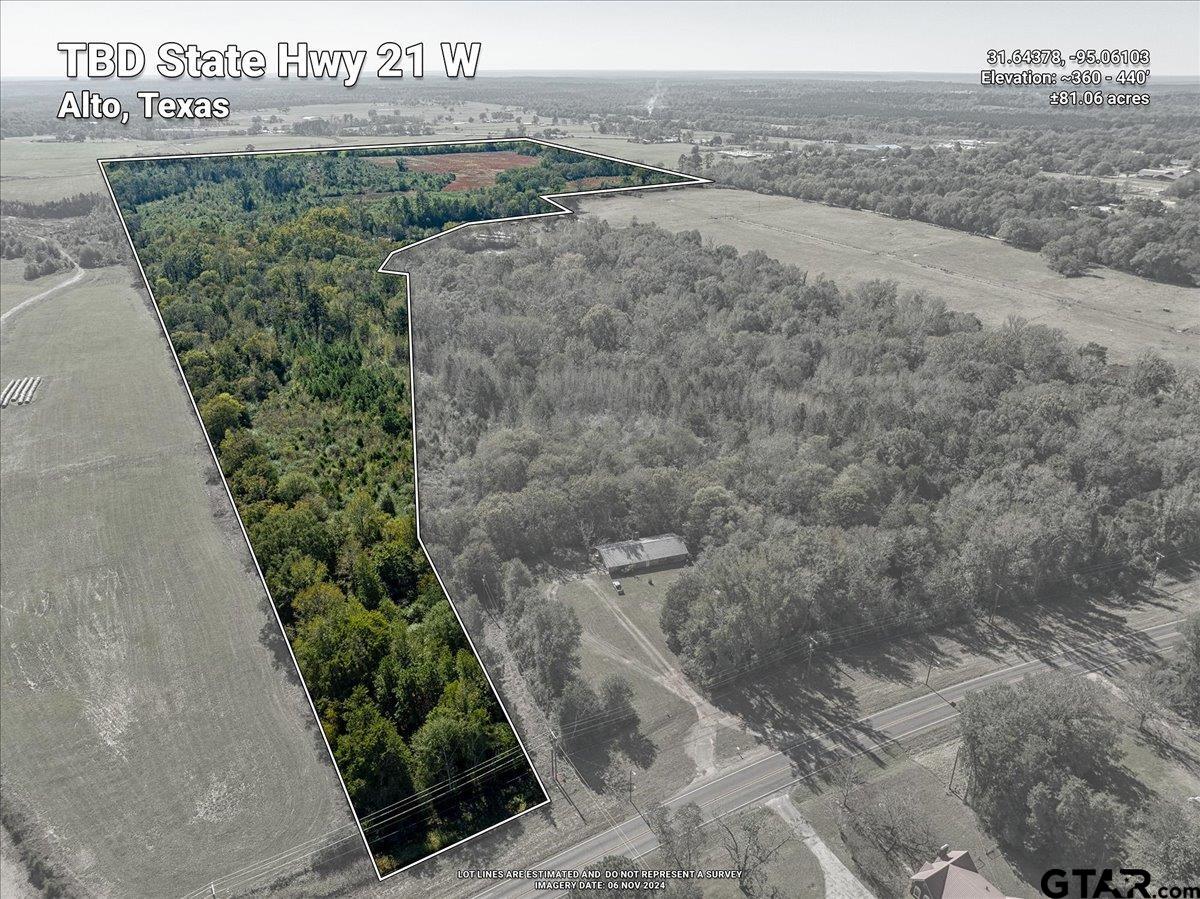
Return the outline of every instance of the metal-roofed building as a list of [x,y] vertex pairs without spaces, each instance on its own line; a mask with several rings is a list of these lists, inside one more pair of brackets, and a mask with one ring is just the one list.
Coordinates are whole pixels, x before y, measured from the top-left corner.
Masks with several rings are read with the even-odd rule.
[[1178,167],[1150,168],[1146,168],[1139,170],[1136,177],[1157,180],[1174,181],[1178,180],[1190,174],[1192,170],[1185,166],[1176,166]]
[[666,534],[659,536],[599,545],[594,548],[610,576],[615,576],[685,564],[691,556],[683,539],[675,534]]

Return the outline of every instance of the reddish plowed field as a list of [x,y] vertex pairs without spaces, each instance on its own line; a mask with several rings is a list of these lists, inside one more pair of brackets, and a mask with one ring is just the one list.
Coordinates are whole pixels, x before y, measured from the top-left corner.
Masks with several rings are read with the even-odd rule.
[[[442,173],[449,172],[456,176],[447,189],[458,191],[490,186],[495,183],[497,173],[515,168],[530,167],[538,164],[540,157],[523,155],[512,151],[494,151],[404,156],[407,169],[414,171]],[[395,157],[379,157],[371,159],[382,164],[392,165]]]

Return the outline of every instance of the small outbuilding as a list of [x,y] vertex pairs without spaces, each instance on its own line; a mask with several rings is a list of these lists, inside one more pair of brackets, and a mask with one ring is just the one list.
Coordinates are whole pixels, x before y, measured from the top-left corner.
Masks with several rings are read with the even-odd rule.
[[611,577],[687,564],[690,559],[690,554],[683,539],[674,533],[659,536],[599,545],[594,547],[601,564]]

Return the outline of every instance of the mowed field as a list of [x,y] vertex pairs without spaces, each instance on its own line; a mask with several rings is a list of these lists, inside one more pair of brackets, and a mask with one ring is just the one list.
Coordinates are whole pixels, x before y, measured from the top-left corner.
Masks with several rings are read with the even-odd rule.
[[640,803],[661,800],[691,783],[696,778],[711,775],[722,765],[755,748],[756,740],[741,727],[741,722],[716,710],[696,689],[683,672],[678,657],[668,648],[659,620],[665,592],[685,569],[679,568],[620,577],[623,594],[617,594],[606,574],[597,571],[552,586],[551,593],[574,610],[582,626],[581,659],[585,682],[595,685],[608,675],[622,674],[634,689],[634,704],[640,718],[639,731],[651,749],[641,760],[651,762],[635,772],[635,798]]
[[25,267],[24,259],[0,260],[0,314],[4,314],[29,299],[68,281],[78,272],[76,268],[52,273],[33,280],[25,280],[23,275]]
[[1066,279],[1049,270],[1039,255],[1011,247],[1001,242],[912,221],[751,192],[708,187],[683,191],[669,191],[645,198],[630,194],[581,200],[578,209],[622,227],[635,219],[674,231],[694,229],[715,244],[729,244],[744,252],[757,250],[848,286],[869,279],[892,279],[907,289],[920,290],[944,300],[948,308],[976,314],[986,324],[999,325],[1012,315],[1060,329],[1077,342],[1094,341],[1109,348],[1110,361],[1128,362],[1148,348],[1177,363],[1200,364],[1200,290],[1171,286],[1100,268],[1085,278]]
[[182,896],[226,874],[339,827],[353,853],[346,864],[375,880],[331,764],[158,323],[124,268],[87,271],[80,281],[19,310],[3,323],[0,377],[39,375],[44,379],[32,405],[3,409],[0,452],[0,743],[6,815],[18,817],[20,834],[85,896]]

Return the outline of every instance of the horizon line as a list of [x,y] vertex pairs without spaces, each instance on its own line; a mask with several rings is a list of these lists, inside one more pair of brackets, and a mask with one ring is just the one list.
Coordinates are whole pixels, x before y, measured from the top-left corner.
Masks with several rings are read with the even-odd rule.
[[[502,77],[517,77],[521,76],[546,77],[559,75],[574,76],[627,76],[650,75],[661,77],[670,75],[706,78],[717,78],[733,76],[910,76],[918,80],[941,77],[974,78],[980,70],[958,71],[923,69],[906,70],[888,69],[844,69],[828,70],[766,69],[616,69],[503,68],[492,70],[489,74]],[[68,77],[61,74],[0,74],[0,80],[82,83],[109,83],[120,84],[144,82],[232,84],[261,85],[259,80],[225,77],[177,79],[139,76],[129,79]],[[1169,73],[1153,75],[1152,79],[1177,81],[1188,80],[1200,82],[1200,71],[1192,73],[1178,74]],[[317,85],[334,85],[338,83],[334,78],[297,79]],[[457,83],[463,80],[433,73],[416,81],[422,81],[426,78]],[[279,78],[277,72],[271,72],[272,76],[285,83],[292,80]],[[377,73],[369,73],[377,78]]]

